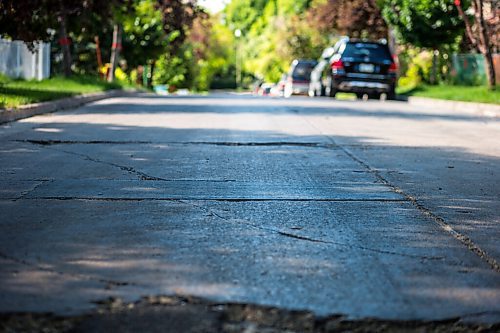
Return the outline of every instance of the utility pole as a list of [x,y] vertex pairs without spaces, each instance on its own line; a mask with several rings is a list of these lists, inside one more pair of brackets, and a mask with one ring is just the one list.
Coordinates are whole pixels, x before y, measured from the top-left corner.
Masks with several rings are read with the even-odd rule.
[[237,90],[241,88],[241,61],[240,38],[242,34],[241,30],[240,29],[236,29],[234,33],[234,34],[236,38],[236,81]]
[[70,48],[71,40],[68,36],[67,29],[67,10],[65,6],[61,0],[60,3],[60,13],[58,19],[60,26],[60,35],[59,44],[61,45],[63,56],[63,65],[64,75],[67,77],[71,76],[72,72],[71,66],[72,64],[71,52]]
[[110,70],[108,76],[108,82],[113,82],[115,77],[115,68],[116,70],[119,54],[119,53],[122,47],[121,42],[121,28],[119,24],[115,24],[114,26],[113,37],[112,50],[110,62],[111,63]]
[[104,77],[103,76],[101,72],[102,66],[103,68],[102,58],[100,46],[100,41],[98,36],[95,36],[94,39],[96,46],[96,51],[97,65],[98,69],[97,71],[100,77]]

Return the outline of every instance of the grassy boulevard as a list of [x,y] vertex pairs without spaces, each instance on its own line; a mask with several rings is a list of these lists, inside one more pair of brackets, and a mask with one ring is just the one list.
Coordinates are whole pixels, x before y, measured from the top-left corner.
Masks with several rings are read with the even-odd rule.
[[46,101],[59,99],[76,95],[88,93],[99,92],[114,89],[121,89],[127,86],[119,82],[109,83],[96,77],[90,76],[74,76],[70,78],[56,77],[41,81],[12,80],[4,77],[0,77],[0,108],[14,108],[21,105]]
[[420,85],[412,89],[404,91],[402,88],[399,92],[401,95],[432,98],[446,100],[483,103],[496,104],[500,104],[500,90],[491,91],[485,86],[465,86],[443,85],[429,86],[431,85]]
[[[74,76],[70,78],[56,77],[41,81],[10,80],[4,77],[0,77],[0,108],[15,108],[21,105],[59,99],[81,94],[104,91],[114,89],[122,89],[131,86],[126,84],[118,82],[110,83],[92,76]],[[458,101],[500,104],[500,90],[490,91],[484,86],[463,86],[441,85],[434,86],[424,85],[420,85],[412,89],[399,89],[400,95],[423,97]],[[345,94],[348,98],[351,95]],[[338,96],[342,98],[346,96]]]

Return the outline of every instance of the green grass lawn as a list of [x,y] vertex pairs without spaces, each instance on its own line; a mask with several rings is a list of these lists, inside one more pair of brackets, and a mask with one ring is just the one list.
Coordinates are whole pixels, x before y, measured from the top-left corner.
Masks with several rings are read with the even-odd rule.
[[457,101],[476,102],[495,104],[500,104],[500,91],[498,88],[494,91],[490,91],[484,86],[462,86],[440,85],[434,86],[422,85],[415,88],[411,89],[405,91],[403,87],[398,93],[409,96],[415,96]]
[[86,76],[75,76],[70,78],[56,77],[50,79],[39,81],[11,80],[4,77],[0,77],[0,108],[8,108],[17,107],[21,105],[58,99],[75,95],[86,93],[98,92],[113,89],[119,89],[125,87],[119,83],[109,83],[96,77]]

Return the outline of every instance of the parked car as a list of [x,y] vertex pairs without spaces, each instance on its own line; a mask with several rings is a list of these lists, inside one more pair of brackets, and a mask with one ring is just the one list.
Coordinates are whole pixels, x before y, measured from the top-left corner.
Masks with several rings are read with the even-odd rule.
[[288,74],[286,84],[285,83],[284,96],[289,97],[295,94],[307,94],[309,90],[310,76],[313,69],[317,64],[316,60],[297,59],[292,62],[290,70]]
[[[388,99],[395,99],[395,94],[397,71],[397,66],[387,44],[383,41],[377,42],[344,38],[337,43],[333,49],[333,54],[328,61],[329,66],[318,67],[313,70],[313,75],[309,90],[309,95],[327,95],[333,98],[339,92],[351,92],[356,94],[358,98],[362,98],[365,93],[371,98],[379,98],[382,93],[386,94]],[[321,69],[321,77],[317,74]]]
[[271,91],[274,86],[274,84],[272,83],[263,83],[260,87],[258,91],[258,95],[261,96],[266,96],[270,95]]
[[311,73],[308,94],[310,97],[319,96],[326,96],[326,88],[323,82],[322,78],[323,72],[326,68],[330,68],[330,60],[334,53],[334,47],[329,47],[323,51],[322,55],[320,60],[314,68]]
[[258,95],[260,88],[263,83],[263,81],[261,80],[257,80],[252,83],[252,91],[253,95]]
[[273,92],[275,96],[283,97],[287,80],[287,75],[285,72],[281,77],[279,82],[277,83],[275,88],[273,89],[275,90],[270,93],[273,95]]

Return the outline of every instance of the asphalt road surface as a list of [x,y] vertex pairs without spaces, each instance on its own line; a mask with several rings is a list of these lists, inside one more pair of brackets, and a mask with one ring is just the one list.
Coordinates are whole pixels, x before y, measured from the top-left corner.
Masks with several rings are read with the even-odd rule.
[[147,94],[101,101],[76,109],[0,125],[0,312],[52,312],[58,314],[80,314],[95,308],[96,303],[112,296],[130,302],[148,295],[190,295],[218,302],[246,303],[312,311],[317,316],[340,314],[353,319],[372,318],[410,320],[438,320],[458,317],[472,321],[500,322],[500,119],[432,107],[413,107],[401,102],[345,101],[306,98],[276,99],[226,94],[192,97],[160,97]]

